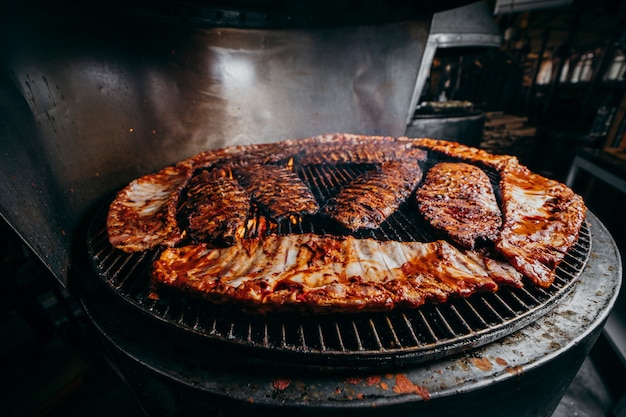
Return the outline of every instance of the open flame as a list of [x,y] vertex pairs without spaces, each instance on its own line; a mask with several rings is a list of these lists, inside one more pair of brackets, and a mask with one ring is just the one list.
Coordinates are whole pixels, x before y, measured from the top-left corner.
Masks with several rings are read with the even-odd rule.
[[217,171],[218,175],[222,177],[230,179],[234,179],[234,175],[232,169],[230,168],[219,168]]
[[264,236],[271,232],[276,232],[278,227],[276,223],[270,221],[264,216],[253,216],[247,221],[246,225],[247,235],[250,237],[255,237]]

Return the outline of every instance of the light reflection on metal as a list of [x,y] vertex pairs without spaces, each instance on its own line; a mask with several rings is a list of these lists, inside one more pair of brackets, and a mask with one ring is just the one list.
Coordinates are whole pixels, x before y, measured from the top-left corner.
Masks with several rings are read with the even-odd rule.
[[[1,95],[11,102],[0,115],[0,146],[11,151],[0,155],[0,175],[17,180],[0,188],[0,212],[62,281],[66,279],[75,232],[90,207],[134,179],[207,149],[304,137],[335,131],[372,135],[402,136],[423,86],[423,71],[429,72],[435,47],[446,39],[444,30],[429,38],[432,14],[401,23],[307,29],[271,29],[201,28],[131,21],[129,26],[117,25],[115,32],[73,16],[42,18],[37,25],[13,24],[2,28],[8,53],[2,64],[3,73],[12,75],[0,82]],[[61,19],[72,19],[71,30],[59,30],[65,26]],[[43,219],[36,225],[29,219]]]
[[528,11],[564,7],[571,5],[574,0],[497,0],[494,10],[494,14],[504,14],[524,12]]
[[[12,79],[0,81],[0,93],[14,104],[0,114],[0,145],[11,152],[0,155],[0,174],[17,180],[0,188],[0,212],[63,282],[66,278],[76,229],[92,205],[139,176],[151,172],[205,150],[229,146],[311,136],[332,131],[399,136],[404,134],[411,96],[429,31],[430,16],[419,20],[394,24],[313,29],[254,29],[177,27],[164,25],[120,26],[113,33],[106,28],[90,27],[77,36],[56,20],[43,19],[40,25],[13,25],[3,28],[11,52],[1,66]],[[27,206],[28,217],[23,215],[24,209],[10,211],[6,208]],[[72,28],[78,29],[81,23],[72,22]],[[42,219],[35,226],[30,218]]]

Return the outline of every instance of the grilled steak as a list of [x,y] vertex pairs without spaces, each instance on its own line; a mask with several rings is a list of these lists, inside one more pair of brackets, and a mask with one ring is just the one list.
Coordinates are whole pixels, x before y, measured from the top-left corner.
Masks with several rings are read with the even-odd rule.
[[471,164],[446,162],[437,164],[428,171],[424,182],[416,192],[417,206],[419,211],[426,220],[435,228],[443,231],[456,242],[467,248],[473,249],[478,239],[493,241],[498,237],[499,230],[502,224],[502,216],[492,188],[490,180],[483,170]]
[[147,175],[133,181],[119,192],[110,206],[107,219],[107,229],[110,243],[115,247],[127,252],[147,250],[156,246],[172,246],[182,239],[181,231],[176,221],[176,212],[181,190],[185,187],[191,176],[192,172],[191,164],[182,163],[175,166],[168,167],[154,174]]
[[357,230],[363,228],[377,228],[408,198],[421,179],[422,175],[422,170],[416,162],[408,162],[393,161],[384,163],[365,173],[340,189],[336,196],[329,199],[322,210],[324,214],[332,218],[351,230]]
[[193,177],[189,184],[187,191],[186,213],[190,235],[197,241],[219,241],[231,244],[238,238],[242,238],[245,232],[245,227],[251,207],[250,197],[237,181],[229,177],[224,170],[203,170],[200,174]]
[[291,168],[274,165],[251,165],[237,168],[234,173],[241,184],[251,196],[271,218],[278,220],[291,216],[299,216],[315,214],[319,210],[319,206],[311,191]]
[[[244,239],[227,248],[214,249],[203,244],[167,249],[154,264],[153,279],[156,284],[176,287],[218,302],[238,301],[253,309],[266,311],[294,307],[316,312],[388,310],[396,306],[417,307],[429,301],[443,302],[451,296],[467,296],[477,291],[496,291],[498,286],[497,282],[515,282],[521,280],[521,274],[492,259],[486,263],[486,258],[473,251],[464,252],[443,241],[425,243],[387,241],[303,234],[286,236],[272,235],[265,238]],[[510,277],[503,279],[502,273],[509,273]]]

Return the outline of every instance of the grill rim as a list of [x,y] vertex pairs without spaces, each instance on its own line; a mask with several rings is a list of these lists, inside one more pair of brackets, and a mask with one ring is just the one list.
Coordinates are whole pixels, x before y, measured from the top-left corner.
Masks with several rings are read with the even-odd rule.
[[[167,303],[157,308],[165,299],[150,300],[147,294],[149,287],[140,288],[139,293],[133,296],[134,287],[138,285],[138,277],[130,285],[130,289],[123,288],[127,283],[129,276],[124,269],[130,264],[131,278],[142,273],[135,270],[143,268],[143,275],[149,276],[147,269],[158,255],[158,251],[130,254],[121,254],[108,243],[105,225],[106,204],[92,217],[87,234],[87,250],[90,263],[96,274],[117,297],[134,309],[164,325],[180,330],[212,345],[236,350],[247,355],[314,366],[355,367],[378,369],[390,366],[399,366],[439,359],[476,348],[500,339],[526,326],[548,312],[572,289],[588,262],[592,244],[588,221],[584,221],[577,241],[557,269],[557,278],[552,286],[544,290],[526,282],[522,289],[503,287],[495,293],[476,293],[467,298],[455,298],[440,304],[427,304],[416,309],[401,309],[378,313],[359,313],[322,315],[318,321],[317,330],[322,331],[321,322],[335,316],[343,320],[351,320],[352,326],[356,326],[354,320],[373,320],[381,317],[388,320],[398,313],[407,323],[407,327],[417,342],[419,338],[415,336],[415,327],[410,326],[406,314],[422,317],[432,309],[443,318],[440,308],[445,308],[447,312],[458,309],[458,304],[469,303],[469,300],[500,298],[504,293],[523,302],[521,295],[538,300],[538,304],[527,311],[495,324],[486,323],[486,328],[447,338],[440,338],[430,329],[434,342],[411,347],[368,349],[362,348],[362,341],[358,341],[359,348],[338,350],[320,349],[306,345],[302,321],[299,326],[302,344],[298,346],[287,345],[283,336],[281,347],[269,341],[268,323],[263,324],[263,345],[250,340],[251,329],[246,339],[236,336],[233,331],[234,326],[242,324],[231,320],[229,332],[225,334],[217,329],[217,314],[232,312],[233,308],[214,305],[206,300],[178,296],[183,306],[173,306],[183,311],[176,317],[169,315],[173,305]],[[200,324],[201,314],[192,315],[192,324],[185,320],[185,314],[189,309],[189,303],[199,303],[217,311],[210,331]],[[260,316],[237,312],[250,318],[247,323],[248,330]],[[101,259],[98,254],[103,252],[97,249],[98,244],[109,250]],[[113,270],[117,263],[122,265],[109,277],[107,272]],[[285,332],[285,322],[279,323],[281,331]],[[309,320],[314,316],[301,316],[301,320]],[[105,269],[101,266],[113,258]],[[143,300],[136,299],[139,294],[143,294]],[[338,332],[340,341],[345,336]],[[566,271],[565,267],[572,268],[573,272]],[[115,281],[121,275],[122,283]],[[392,333],[397,332],[390,326]]]

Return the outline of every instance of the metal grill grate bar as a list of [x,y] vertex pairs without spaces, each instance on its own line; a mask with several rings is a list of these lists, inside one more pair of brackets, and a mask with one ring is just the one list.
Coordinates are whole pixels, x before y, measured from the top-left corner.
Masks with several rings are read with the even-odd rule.
[[352,330],[354,333],[354,341],[356,342],[357,350],[359,351],[363,351],[365,350],[363,346],[362,340],[358,330],[358,328],[355,321],[353,319],[351,322],[352,326]]
[[381,351],[384,351],[385,349],[378,332],[377,327],[374,323],[372,319],[368,319],[369,328],[370,332],[371,330],[371,338],[375,343],[374,349]]
[[471,315],[476,323],[479,325],[472,326],[473,331],[481,330],[488,327],[488,323],[479,312],[474,304],[470,303],[468,299],[463,299],[463,305],[468,313],[465,318],[469,319]]
[[454,330],[451,326],[450,323],[442,313],[439,307],[435,306],[434,310],[436,313],[440,323],[443,330],[445,330],[445,336],[439,338],[441,339],[445,337],[452,337],[456,336],[456,332]]
[[431,323],[431,321],[426,319],[424,312],[422,310],[418,311],[418,316],[421,320],[421,323],[427,331],[428,332],[428,336],[430,336],[429,341],[429,343],[433,343],[439,339],[435,332],[433,328],[434,323]]
[[415,345],[419,345],[420,341],[416,334],[414,329],[409,319],[405,313],[402,313],[401,316],[404,323],[408,332],[411,337],[414,346]]
[[460,314],[456,306],[457,305],[452,304],[450,307],[450,311],[454,316],[451,322],[455,322],[460,324],[460,326],[462,326],[464,331],[459,333],[465,333],[473,331],[473,330],[470,325],[466,322],[465,318]]
[[385,321],[387,325],[392,338],[393,346],[391,346],[397,348],[401,348],[404,346],[403,345],[398,336],[396,332],[396,326],[392,323],[390,318],[389,316],[385,316]]
[[340,328],[339,325],[336,320],[334,322],[333,320],[333,325],[338,342],[338,347],[341,352],[346,352],[347,350],[345,345],[343,341],[343,337],[342,335],[343,333]]

